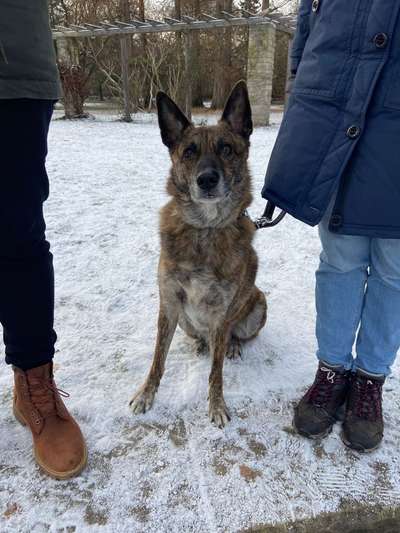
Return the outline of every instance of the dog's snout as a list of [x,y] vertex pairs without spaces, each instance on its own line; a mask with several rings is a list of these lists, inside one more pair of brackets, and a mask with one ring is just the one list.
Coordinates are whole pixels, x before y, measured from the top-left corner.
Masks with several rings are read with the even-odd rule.
[[203,190],[208,191],[212,190],[218,184],[219,180],[219,173],[215,170],[211,169],[206,171],[205,171],[200,174],[197,179],[197,183],[199,187]]

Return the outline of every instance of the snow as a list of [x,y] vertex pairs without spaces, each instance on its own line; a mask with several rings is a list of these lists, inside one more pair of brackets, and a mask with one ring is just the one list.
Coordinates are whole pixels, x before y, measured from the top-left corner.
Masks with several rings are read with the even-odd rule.
[[[16,423],[12,415],[12,373],[5,366],[0,376],[0,528],[1,532],[88,531],[121,532],[235,532],[262,524],[280,523],[338,509],[343,503],[352,501],[396,505],[400,504],[400,476],[398,452],[400,433],[398,364],[385,387],[385,441],[380,450],[362,457],[344,448],[339,437],[339,427],[322,443],[313,443],[294,435],[291,429],[292,406],[312,380],[316,368],[314,328],[314,271],[318,263],[319,245],[316,231],[288,217],[276,229],[258,231],[255,244],[260,260],[258,285],[268,295],[269,322],[258,338],[245,347],[242,361],[225,361],[225,397],[233,416],[230,424],[223,431],[213,426],[207,418],[207,387],[210,357],[198,357],[181,331],[176,333],[154,408],[147,414],[133,417],[127,404],[149,369],[155,339],[158,302],[156,272],[158,257],[158,209],[166,202],[165,184],[169,166],[168,153],[161,143],[155,117],[136,116],[134,124],[125,124],[103,115],[96,120],[66,122],[54,120],[50,130],[48,168],[51,179],[51,196],[46,205],[48,232],[55,258],[56,280],[56,326],[59,337],[56,358],[56,377],[59,387],[72,394],[67,404],[82,426],[90,449],[89,468],[78,478],[61,483],[41,475],[32,459],[30,433]],[[252,139],[251,160],[255,198],[249,213],[257,217],[265,206],[259,194],[281,116],[274,113],[272,127],[256,129]]]

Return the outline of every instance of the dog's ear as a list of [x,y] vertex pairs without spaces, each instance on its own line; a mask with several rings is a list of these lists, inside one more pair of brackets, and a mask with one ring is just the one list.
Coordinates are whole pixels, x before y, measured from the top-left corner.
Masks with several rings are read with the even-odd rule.
[[234,87],[226,103],[221,120],[227,123],[234,133],[241,135],[248,140],[253,130],[251,108],[247,88],[247,87],[244,81],[239,81]]
[[186,129],[191,126],[190,122],[179,108],[168,95],[162,92],[157,93],[157,99],[158,120],[163,143],[171,150],[182,140],[183,134]]

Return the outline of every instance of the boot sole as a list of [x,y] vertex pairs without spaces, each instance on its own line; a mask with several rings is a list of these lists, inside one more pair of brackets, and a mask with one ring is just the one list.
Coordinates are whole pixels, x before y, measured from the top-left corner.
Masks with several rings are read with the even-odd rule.
[[[34,457],[36,462],[41,469],[45,473],[52,478],[58,480],[64,480],[69,479],[75,477],[81,473],[87,465],[88,453],[87,448],[85,443],[84,456],[80,464],[72,470],[65,472],[58,472],[51,469],[42,463],[36,454],[34,449]],[[13,413],[16,419],[21,425],[25,427],[28,425],[23,416],[19,413],[13,404]]]
[[366,448],[352,444],[350,441],[348,441],[344,435],[343,430],[340,434],[341,439],[344,445],[350,449],[356,451],[361,454],[368,453],[370,453],[376,450],[380,447],[381,443],[382,442],[379,443],[375,446],[371,448]]
[[331,433],[333,425],[325,431],[319,434],[311,434],[297,428],[295,424],[294,420],[292,420],[292,426],[295,431],[300,435],[308,439],[313,440],[319,440],[323,439],[328,436]]

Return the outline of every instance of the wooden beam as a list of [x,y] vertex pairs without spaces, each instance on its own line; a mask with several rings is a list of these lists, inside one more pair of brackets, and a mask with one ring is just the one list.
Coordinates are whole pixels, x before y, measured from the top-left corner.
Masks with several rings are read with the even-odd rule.
[[293,35],[294,27],[281,23],[272,17],[266,16],[249,14],[248,16],[243,16],[237,17],[230,14],[223,14],[224,18],[216,18],[207,14],[202,14],[203,19],[194,19],[185,16],[186,20],[178,21],[178,19],[171,19],[172,22],[155,20],[146,18],[144,22],[134,19],[129,22],[116,21],[111,24],[110,22],[100,23],[93,28],[88,25],[86,27],[77,25],[66,27],[57,26],[53,31],[53,39],[71,38],[104,37],[115,35],[144,34],[150,33],[173,32],[189,30],[207,30],[223,28],[227,28],[233,26],[247,26],[264,25],[273,24],[283,31]]
[[132,27],[136,27],[135,25],[130,22],[125,22],[117,20],[114,22],[119,26],[130,28]]
[[147,23],[143,21],[139,20],[135,18],[131,21],[136,25],[134,26],[147,27],[151,26]]
[[145,20],[147,22],[151,25],[154,26],[159,26],[165,24],[161,21],[149,18],[146,17]]
[[236,17],[231,13],[221,10],[221,15],[222,13],[223,17],[227,19],[227,20],[236,18],[238,17]]
[[164,21],[168,24],[181,24],[182,22],[182,20],[180,20],[168,17],[164,17]]
[[217,18],[205,13],[202,13],[202,17],[207,21],[214,21],[218,20]]

